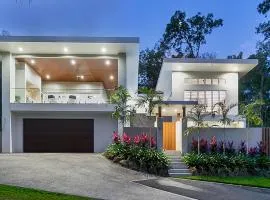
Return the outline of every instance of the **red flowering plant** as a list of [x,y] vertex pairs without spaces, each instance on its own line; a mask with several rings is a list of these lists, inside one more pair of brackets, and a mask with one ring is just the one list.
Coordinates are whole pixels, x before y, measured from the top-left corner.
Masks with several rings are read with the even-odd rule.
[[120,143],[121,141],[121,139],[118,133],[119,132],[114,131],[113,134],[113,142],[116,143]]
[[215,136],[213,136],[210,141],[210,149],[211,153],[216,153],[217,151],[217,140]]
[[150,139],[150,147],[152,148],[156,147],[156,141],[154,137],[152,136]]
[[139,145],[140,143],[140,137],[141,136],[137,135],[133,138],[133,141],[135,145]]
[[206,153],[208,150],[208,144],[207,139],[203,139],[203,137],[200,141],[200,152],[202,153]]
[[258,148],[256,147],[250,147],[248,154],[251,156],[256,156],[258,153]]
[[193,152],[197,152],[198,150],[198,141],[196,139],[192,138],[192,144],[191,149]]
[[131,137],[130,137],[125,133],[123,133],[123,138],[122,139],[124,144],[129,145],[131,144]]

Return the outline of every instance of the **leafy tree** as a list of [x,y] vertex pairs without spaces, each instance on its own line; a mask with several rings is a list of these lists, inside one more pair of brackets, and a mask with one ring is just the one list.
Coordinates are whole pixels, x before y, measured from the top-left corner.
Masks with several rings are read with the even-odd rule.
[[154,108],[159,105],[162,104],[163,98],[162,94],[160,92],[153,90],[155,89],[144,87],[143,87],[138,90],[139,95],[137,101],[137,106],[140,107],[144,107],[146,112],[147,112],[148,116],[152,116]]
[[159,75],[163,60],[163,52],[162,52],[156,47],[153,49],[147,49],[140,52],[139,65],[139,87],[146,87],[155,88]]
[[186,17],[186,13],[181,11],[176,11],[167,25],[164,33],[162,38],[158,42],[153,49],[146,49],[140,52],[139,73],[139,86],[141,87],[145,86],[148,87],[155,88],[157,82],[164,57],[199,57],[215,58],[216,55],[204,54],[200,55],[199,52],[202,45],[206,43],[206,36],[210,34],[213,29],[223,25],[223,19],[214,19],[213,14],[208,14],[205,16],[200,13],[192,17],[188,18]]
[[223,126],[223,139],[224,137],[223,146],[223,152],[225,155],[225,146],[226,126],[231,124],[232,119],[230,119],[228,115],[232,108],[233,108],[238,105],[237,104],[233,104],[227,105],[225,101],[221,102],[215,103],[212,109],[212,116],[215,117],[217,115],[221,114],[221,119],[220,117],[219,121]]
[[185,117],[189,120],[193,122],[193,126],[187,128],[185,132],[186,134],[190,134],[194,132],[197,132],[198,147],[198,154],[200,154],[200,132],[202,128],[205,128],[209,126],[204,122],[205,117],[209,115],[209,114],[207,111],[206,106],[202,104],[197,104],[199,105],[194,105],[188,113],[189,114]]
[[127,89],[122,86],[119,86],[115,92],[110,96],[111,103],[114,104],[115,104],[115,111],[112,113],[112,117],[115,119],[120,121],[121,125],[121,126],[119,129],[120,134],[124,133],[123,132],[123,128],[125,124],[126,123],[130,121],[135,112],[135,111],[134,107],[127,103],[130,99],[131,101],[131,97]]
[[[269,20],[267,21],[259,24],[259,25],[256,30],[258,34],[259,33],[260,33],[264,35],[264,40],[269,40],[270,38],[270,22]],[[263,2],[258,5],[257,9],[260,14],[265,15],[266,19],[267,17],[268,12],[269,14],[270,6],[270,0],[264,0]]]
[[210,13],[205,16],[198,12],[196,15],[189,18],[186,17],[186,13],[181,11],[176,11],[169,21],[171,22],[167,24],[166,28],[161,44],[162,49],[171,51],[173,53],[173,57],[185,57],[194,58],[199,57],[199,54],[201,46],[206,43],[206,36],[212,33],[213,29],[217,28],[223,25],[223,19],[214,19],[214,15]]
[[227,56],[227,59],[243,59],[243,52],[239,52],[239,54],[237,55],[231,55]]
[[259,126],[263,124],[263,121],[261,117],[261,112],[260,110],[262,105],[264,105],[264,102],[261,100],[256,100],[256,101],[246,105],[242,104],[240,106],[240,115],[242,115],[246,120],[247,128],[248,128],[246,133],[247,137],[247,154],[248,152],[249,146],[248,148],[249,132],[250,126],[255,125],[255,126]]

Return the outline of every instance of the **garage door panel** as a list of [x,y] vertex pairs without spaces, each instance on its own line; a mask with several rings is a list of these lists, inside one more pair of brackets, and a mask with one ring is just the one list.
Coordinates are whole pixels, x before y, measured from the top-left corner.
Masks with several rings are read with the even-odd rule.
[[90,119],[24,119],[24,152],[94,152],[94,120]]

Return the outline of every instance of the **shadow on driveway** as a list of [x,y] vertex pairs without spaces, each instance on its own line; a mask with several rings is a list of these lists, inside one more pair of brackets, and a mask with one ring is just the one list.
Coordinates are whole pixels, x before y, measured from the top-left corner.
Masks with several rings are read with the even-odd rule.
[[236,186],[223,184],[206,182],[202,181],[195,181],[191,180],[177,179],[162,178],[160,179],[152,179],[148,180],[136,181],[137,183],[154,188],[187,197],[195,199],[208,200],[240,200],[240,199],[247,200],[270,200],[270,189],[265,189],[255,188],[243,186]]

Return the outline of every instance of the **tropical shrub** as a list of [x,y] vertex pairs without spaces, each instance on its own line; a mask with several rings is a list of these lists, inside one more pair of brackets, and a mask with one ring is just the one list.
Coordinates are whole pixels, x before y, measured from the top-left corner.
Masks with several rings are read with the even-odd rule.
[[242,154],[224,155],[223,153],[205,154],[201,154],[191,153],[183,156],[183,161],[192,169],[194,174],[205,175],[229,176],[239,176],[256,175],[260,175],[270,177],[270,159],[266,156],[259,156],[261,155],[254,156],[250,156]]
[[114,132],[113,135],[113,143],[107,147],[106,151],[104,152],[104,156],[114,162],[121,164],[122,166],[141,171],[154,174],[163,176],[167,176],[168,174],[169,160],[163,152],[156,149],[156,142],[154,138],[150,137],[145,134],[137,135],[133,138],[124,133],[123,134],[122,139],[118,134]]

